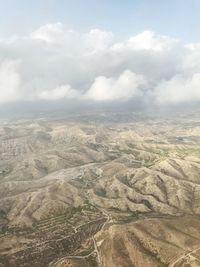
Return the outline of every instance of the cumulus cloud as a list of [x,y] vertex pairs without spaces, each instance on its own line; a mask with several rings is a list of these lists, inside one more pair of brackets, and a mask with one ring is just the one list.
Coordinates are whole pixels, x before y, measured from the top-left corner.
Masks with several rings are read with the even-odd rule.
[[68,85],[64,85],[59,87],[58,87],[52,90],[45,90],[38,94],[38,98],[46,100],[57,100],[65,98],[68,99],[78,98],[79,96],[79,92],[73,89]]
[[200,73],[197,73],[192,75],[192,77],[187,78],[182,75],[178,75],[172,78],[171,80],[162,82],[155,88],[155,93],[156,101],[159,103],[176,103],[196,101],[200,101]]
[[55,24],[47,24],[41,27],[30,34],[30,38],[34,40],[41,40],[46,42],[49,43],[55,42],[61,39],[63,39],[64,32],[62,23],[59,22]]
[[142,75],[138,75],[128,70],[126,70],[117,78],[107,78],[103,76],[97,77],[92,85],[86,94],[86,98],[88,98],[97,101],[111,101],[118,100],[120,101],[127,100],[135,96],[143,95],[142,94],[142,89],[141,91],[142,86],[144,86],[146,82],[144,77]]
[[125,41],[120,43],[116,43],[113,47],[115,49],[124,49],[143,50],[161,51],[166,50],[164,51],[171,49],[173,46],[178,44],[179,42],[178,40],[165,36],[158,35],[155,33],[151,31],[145,31],[141,33],[133,37],[132,37]]
[[93,29],[87,33],[79,33],[65,27],[61,22],[57,23],[44,25],[34,31],[27,36],[16,36],[0,40],[0,103],[19,101],[33,101],[42,100],[49,101],[65,99],[67,101],[81,101],[109,102],[129,101],[136,99],[153,104],[160,104],[179,103],[199,101],[200,83],[200,43],[186,44],[179,40],[150,31],[145,31],[122,41],[116,41],[113,33],[97,29]]
[[19,75],[17,70],[18,66],[18,62],[5,60],[7,61],[0,62],[0,103],[2,103],[10,101],[15,101],[19,100],[21,96],[20,93],[19,89],[20,83],[20,75]]
[[86,49],[90,49],[93,52],[95,52],[99,50],[103,50],[109,48],[110,45],[112,44],[114,37],[112,33],[113,32],[108,32],[102,31],[98,29],[92,29],[89,33],[85,34],[82,39],[85,47]]

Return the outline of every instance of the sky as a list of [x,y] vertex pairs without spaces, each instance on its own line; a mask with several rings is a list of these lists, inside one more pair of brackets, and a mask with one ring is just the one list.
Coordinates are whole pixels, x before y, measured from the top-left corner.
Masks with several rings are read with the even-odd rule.
[[144,105],[159,106],[200,103],[200,18],[199,14],[200,6],[200,0],[122,0],[76,0],[72,1],[66,0],[37,0],[33,1],[17,0],[10,0],[4,1],[0,0],[0,107],[6,104],[11,105],[22,101],[36,104],[42,101],[48,103],[63,101],[67,103],[97,104],[130,103],[142,102]]
[[60,21],[68,27],[80,32],[86,32],[93,28],[97,28],[108,31],[111,31],[120,38],[126,38],[132,35],[146,30],[150,30],[182,39],[190,42],[195,41],[199,41],[200,31],[200,15],[199,17],[200,4],[199,0],[170,0],[166,1],[162,0],[93,0],[36,0],[32,1],[22,0],[0,0],[0,29],[1,35],[23,34],[48,23],[55,23]]

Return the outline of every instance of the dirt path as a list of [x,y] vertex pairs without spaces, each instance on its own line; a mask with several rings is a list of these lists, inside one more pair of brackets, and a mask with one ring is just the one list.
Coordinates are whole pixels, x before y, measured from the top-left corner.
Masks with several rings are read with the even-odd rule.
[[[94,246],[94,250],[88,254],[83,256],[79,255],[73,256],[75,255],[69,255],[61,258],[56,261],[55,260],[49,264],[49,267],[54,267],[59,264],[61,265],[62,264],[68,259],[85,259],[89,257],[93,254],[96,253],[97,258],[99,267],[101,267],[101,258],[99,253],[97,244],[96,243],[95,237],[93,236],[92,238]],[[105,227],[109,222],[113,222],[113,221],[109,214],[108,214],[103,210],[97,207],[93,204],[98,210],[102,212],[102,213],[106,218],[106,220],[102,226],[100,231],[97,233],[101,233],[101,231],[103,231]],[[79,225],[78,229],[80,227]]]
[[78,256],[80,255],[75,256],[71,255],[63,257],[57,261],[55,263],[55,261],[49,264],[49,267],[54,267],[58,264],[60,264],[60,265],[64,263],[66,261],[64,260],[71,259],[85,259],[89,257],[93,254],[96,253],[97,257],[98,257],[99,254],[95,239],[94,238],[93,236],[92,238],[94,246],[94,250],[88,254],[83,256]]
[[186,258],[199,250],[200,250],[200,247],[197,248],[190,252],[186,254],[184,254],[177,259],[171,263],[170,262],[169,267],[175,267],[178,262]]

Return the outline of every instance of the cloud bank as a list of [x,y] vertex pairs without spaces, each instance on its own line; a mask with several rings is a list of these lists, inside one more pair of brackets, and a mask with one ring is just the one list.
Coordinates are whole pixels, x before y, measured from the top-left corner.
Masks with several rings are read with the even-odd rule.
[[0,39],[0,104],[21,101],[49,101],[60,100],[85,102],[90,101],[100,103],[124,102],[138,99],[152,104],[161,105],[200,102],[200,43],[186,44],[176,39],[149,31],[145,31],[126,40],[118,41],[112,32],[108,32],[93,28],[89,33],[82,34],[65,28],[61,22],[54,24],[48,24],[43,26],[26,36],[17,36],[6,39]]

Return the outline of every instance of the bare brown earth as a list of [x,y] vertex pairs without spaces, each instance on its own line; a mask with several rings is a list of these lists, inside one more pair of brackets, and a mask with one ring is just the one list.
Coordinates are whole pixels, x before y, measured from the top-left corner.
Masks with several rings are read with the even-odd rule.
[[200,266],[200,128],[199,120],[195,118],[179,118],[175,121],[169,119],[164,120],[140,118],[136,120],[133,115],[114,114],[105,119],[105,115],[96,117],[75,117],[61,120],[45,119],[13,121],[0,121],[0,267],[37,266],[62,267],[66,266],[79,267],[160,267],[164,266],[175,267],[195,267]]

